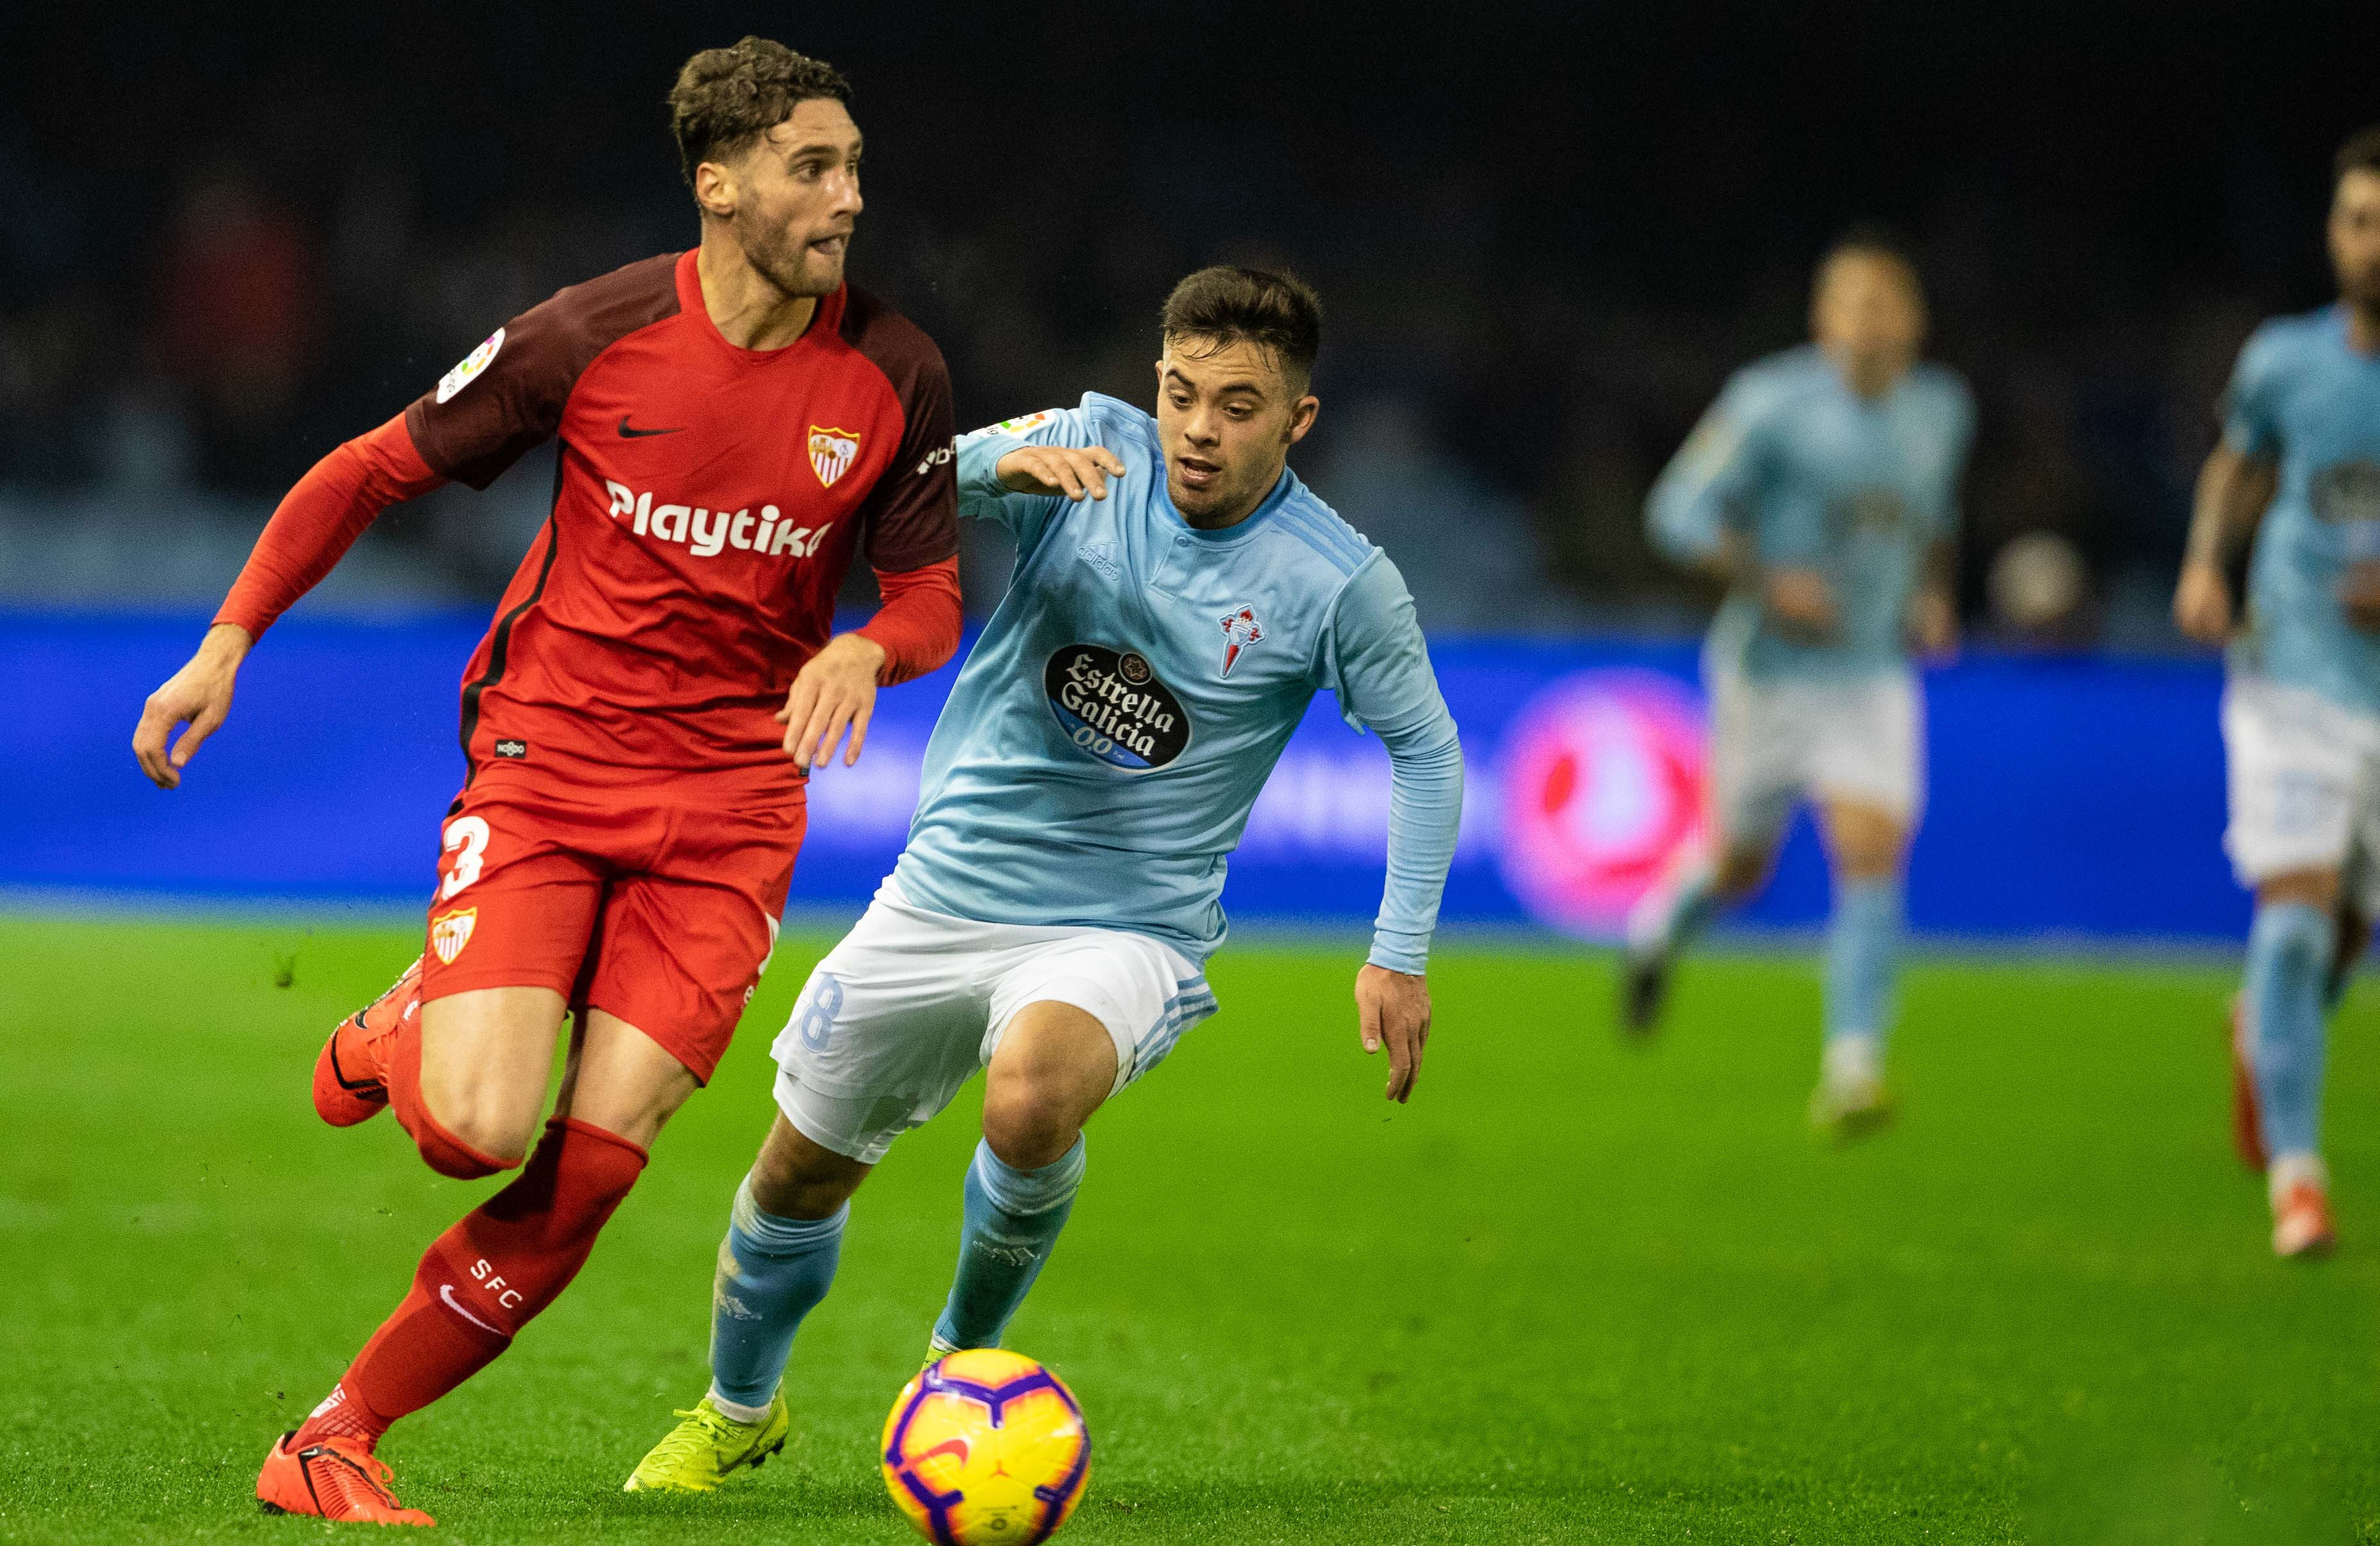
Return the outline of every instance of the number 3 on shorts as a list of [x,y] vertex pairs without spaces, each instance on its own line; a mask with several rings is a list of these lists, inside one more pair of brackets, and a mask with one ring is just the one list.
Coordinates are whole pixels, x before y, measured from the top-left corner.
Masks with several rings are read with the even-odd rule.
[[450,898],[480,878],[485,849],[492,834],[485,820],[475,815],[456,818],[444,827],[442,851],[457,855],[440,891],[440,901]]
[[820,972],[814,978],[795,1009],[792,1023],[804,1046],[812,1053],[822,1052],[830,1040],[835,1020],[844,1005],[845,992],[844,984],[832,974]]

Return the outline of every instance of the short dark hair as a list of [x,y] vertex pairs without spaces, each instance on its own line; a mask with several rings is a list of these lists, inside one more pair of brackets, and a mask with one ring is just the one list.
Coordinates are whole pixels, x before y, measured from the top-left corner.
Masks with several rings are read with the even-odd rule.
[[1881,257],[1899,263],[1914,275],[1920,271],[1912,244],[1898,227],[1880,222],[1868,221],[1855,224],[1844,229],[1828,244],[1820,260],[1820,268],[1839,257],[1855,254]]
[[1309,379],[1319,348],[1322,316],[1319,299],[1313,288],[1293,274],[1220,265],[1201,269],[1181,281],[1168,297],[1161,313],[1162,335],[1170,342],[1183,336],[1212,340],[1217,347],[1245,341],[1269,355],[1284,374],[1300,383]]
[[1882,259],[1898,266],[1922,298],[1924,280],[1912,243],[1895,227],[1880,222],[1861,222],[1846,228],[1827,246],[1812,274],[1814,289],[1838,259],[1854,255]]
[[2380,174],[2380,125],[2373,125],[2354,133],[2340,147],[2334,160],[2334,188],[2351,172],[2359,170]]
[[699,164],[735,155],[791,115],[798,102],[820,99],[848,102],[849,85],[831,65],[797,53],[772,40],[747,35],[731,48],[713,48],[698,53],[683,66],[668,96],[672,132],[679,152],[682,172],[690,187]]

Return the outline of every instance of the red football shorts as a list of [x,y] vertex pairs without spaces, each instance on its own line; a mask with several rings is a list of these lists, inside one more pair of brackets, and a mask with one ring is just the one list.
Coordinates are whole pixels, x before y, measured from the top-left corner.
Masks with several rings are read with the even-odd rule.
[[707,1082],[723,1052],[771,950],[807,819],[801,793],[739,801],[693,777],[619,790],[569,784],[516,766],[484,766],[444,821],[439,886],[430,908],[424,1001],[481,988],[538,986],[564,994],[573,1006],[601,1009],[637,1027]]

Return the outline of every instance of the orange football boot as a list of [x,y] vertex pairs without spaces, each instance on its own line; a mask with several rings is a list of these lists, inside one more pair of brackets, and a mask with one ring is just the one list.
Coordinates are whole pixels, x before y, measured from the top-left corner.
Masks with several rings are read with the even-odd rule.
[[2243,995],[2235,994],[2230,1005],[2228,1033],[2232,1082],[2231,1098],[2232,1137],[2236,1153],[2245,1167],[2262,1175],[2269,1163],[2262,1135],[2251,1045],[2252,1031]]
[[420,1014],[422,959],[417,956],[387,992],[343,1021],[334,1030],[318,1057],[312,1079],[312,1097],[318,1114],[329,1126],[346,1126],[361,1123],[385,1108],[389,1098],[385,1079],[387,1041],[403,1022]]
[[2301,1179],[2289,1186],[2274,1201],[2273,1248],[2277,1255],[2287,1259],[2317,1260],[2328,1256],[2336,1247],[2336,1236],[2325,1187],[2315,1179]]
[[426,1512],[402,1505],[389,1489],[390,1468],[355,1438],[331,1437],[299,1450],[289,1447],[295,1430],[274,1443],[257,1481],[257,1496],[265,1513],[317,1516],[323,1520],[429,1527],[436,1523]]

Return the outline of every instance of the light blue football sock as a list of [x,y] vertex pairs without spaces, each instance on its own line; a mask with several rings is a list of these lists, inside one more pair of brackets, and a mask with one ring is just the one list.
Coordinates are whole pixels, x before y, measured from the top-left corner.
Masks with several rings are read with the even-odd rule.
[[2274,1157],[2316,1153],[2325,1045],[2325,989],[2335,949],[2335,925],[2329,913],[2303,904],[2284,902],[2259,906],[2250,931],[2244,989],[2254,1031],[2252,1056],[2262,1128],[2267,1152]]
[[722,1245],[715,1273],[710,1357],[713,1398],[744,1408],[767,1408],[781,1383],[795,1336],[804,1318],[825,1296],[836,1269],[849,1203],[823,1220],[808,1221],[781,1217],[760,1211],[752,1199],[748,1175],[735,1195],[729,1231]]
[[1902,928],[1902,885],[1898,879],[1845,881],[1839,886],[1826,949],[1825,1008],[1827,1039],[1831,1043],[1842,1038],[1868,1038],[1880,1049],[1894,1019],[1898,950]]
[[949,1300],[933,1333],[941,1342],[955,1348],[997,1346],[1062,1232],[1085,1170],[1087,1147],[1080,1136],[1071,1149],[1055,1163],[1035,1170],[1018,1170],[1001,1162],[985,1140],[979,1142],[965,1182],[964,1219],[958,1266]]

